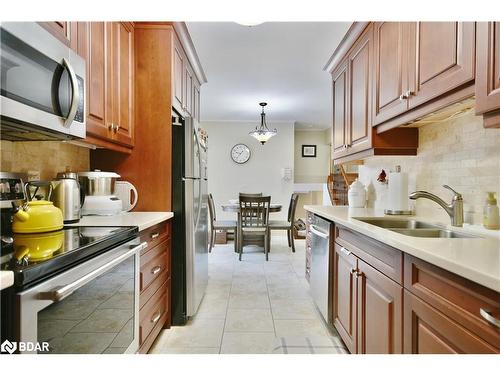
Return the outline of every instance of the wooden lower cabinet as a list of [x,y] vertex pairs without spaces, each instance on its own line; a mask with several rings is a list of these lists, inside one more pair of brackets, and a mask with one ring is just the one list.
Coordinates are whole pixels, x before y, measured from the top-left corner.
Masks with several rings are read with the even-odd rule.
[[491,353],[500,353],[500,328],[485,318],[486,313],[500,320],[500,293],[492,290],[382,243],[339,225],[335,225],[335,245],[333,253],[332,296],[333,324],[350,352],[361,354],[396,354]]
[[403,333],[402,322],[403,287],[398,284],[377,270],[361,260],[358,260],[357,285],[357,293],[358,297],[357,308],[358,321],[357,326],[357,354],[395,354],[402,353],[402,337]]
[[171,274],[170,270],[171,254],[171,222],[167,221],[141,231],[139,235],[142,242],[147,242],[148,246],[141,252],[140,263],[139,331],[139,353],[147,353],[153,344],[162,329],[170,328],[171,320]]
[[468,330],[420,299],[409,292],[405,290],[404,295],[405,306],[404,307],[404,354],[440,354],[463,353],[498,353],[494,347],[480,338],[472,331]]
[[356,280],[357,258],[350,252],[342,246],[335,244],[334,259],[334,269],[333,274],[334,278],[333,285],[333,323],[348,349],[352,353],[357,353],[357,348],[356,329],[357,315]]

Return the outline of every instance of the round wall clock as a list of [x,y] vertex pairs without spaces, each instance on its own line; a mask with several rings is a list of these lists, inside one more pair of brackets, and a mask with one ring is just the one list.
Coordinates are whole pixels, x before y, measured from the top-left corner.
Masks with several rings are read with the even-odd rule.
[[250,158],[251,154],[249,147],[244,144],[237,144],[232,147],[231,152],[231,157],[234,162],[238,164],[243,164],[247,162]]

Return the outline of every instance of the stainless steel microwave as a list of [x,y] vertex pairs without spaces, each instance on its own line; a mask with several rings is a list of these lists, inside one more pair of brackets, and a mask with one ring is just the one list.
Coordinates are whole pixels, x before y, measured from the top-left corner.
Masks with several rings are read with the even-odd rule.
[[1,119],[0,138],[10,140],[36,140],[85,138],[86,131],[85,100],[85,61],[67,46],[38,24],[30,22],[5,22],[0,25],[0,92],[0,115]]

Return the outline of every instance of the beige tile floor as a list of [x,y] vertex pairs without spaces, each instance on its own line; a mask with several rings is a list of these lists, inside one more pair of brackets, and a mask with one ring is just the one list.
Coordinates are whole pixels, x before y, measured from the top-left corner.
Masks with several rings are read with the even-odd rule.
[[232,243],[225,245],[216,245],[209,257],[209,281],[206,294],[195,317],[185,326],[177,326],[161,332],[150,352],[156,354],[168,353],[177,354],[227,354],[231,353],[244,354],[289,353],[346,353],[345,348],[336,332],[327,327],[315,307],[309,293],[309,285],[304,277],[305,261],[305,240],[296,240],[296,253],[292,253],[288,247],[286,237],[273,235],[271,249],[268,263],[264,259],[263,249],[253,246],[245,247],[241,263],[234,252]]

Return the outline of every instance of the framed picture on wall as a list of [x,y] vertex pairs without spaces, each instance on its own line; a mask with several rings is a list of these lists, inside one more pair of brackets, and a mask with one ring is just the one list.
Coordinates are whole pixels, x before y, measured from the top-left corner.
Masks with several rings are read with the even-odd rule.
[[302,157],[311,157],[315,158],[316,156],[316,145],[302,145]]

